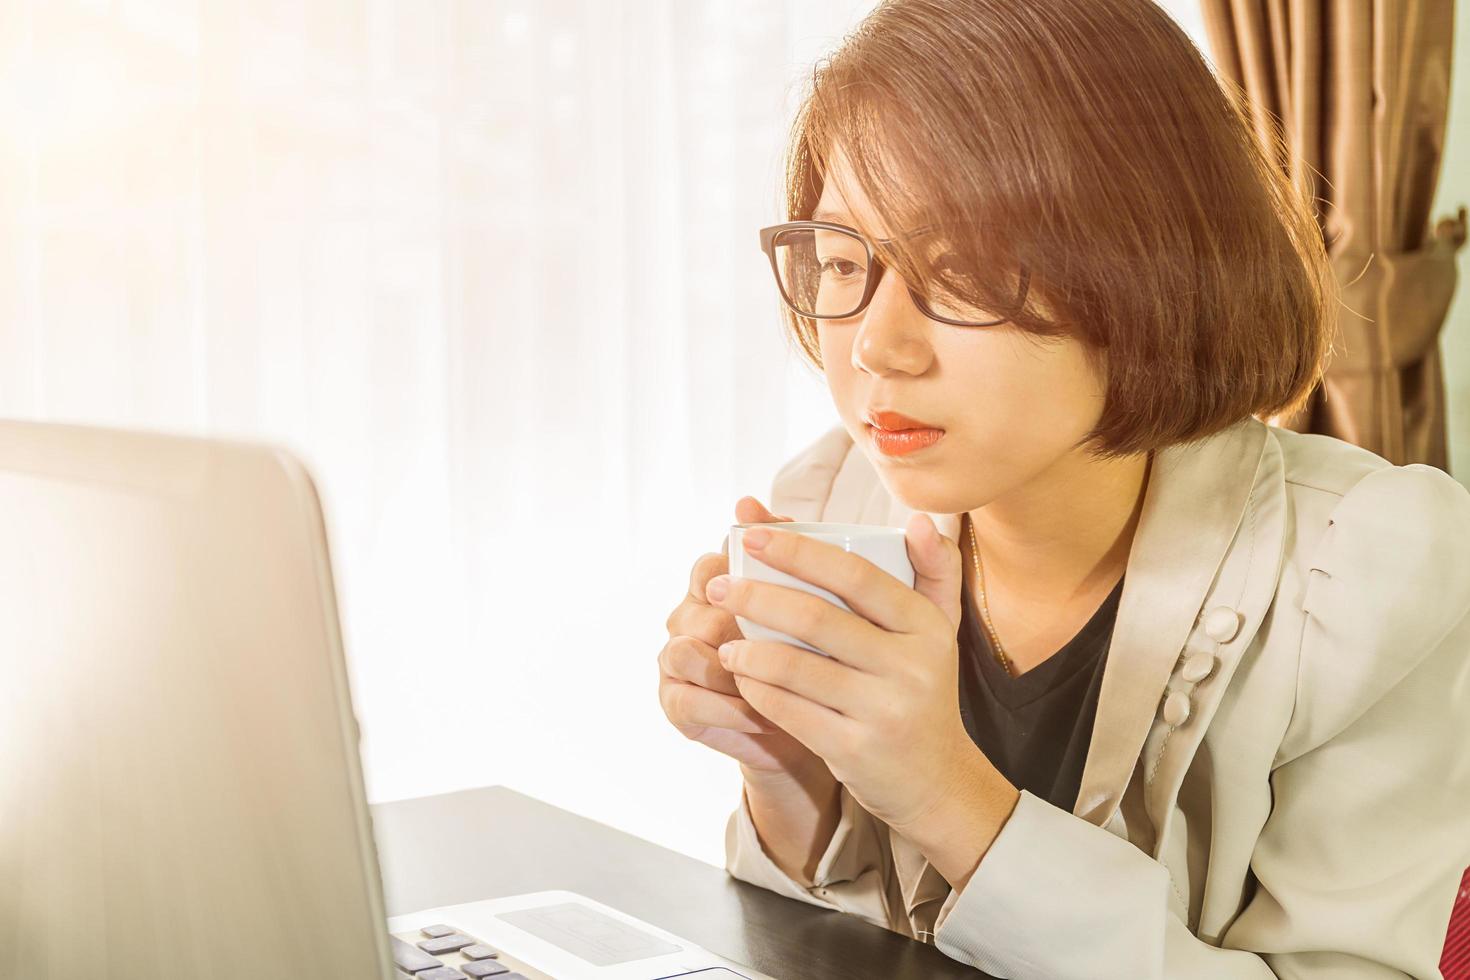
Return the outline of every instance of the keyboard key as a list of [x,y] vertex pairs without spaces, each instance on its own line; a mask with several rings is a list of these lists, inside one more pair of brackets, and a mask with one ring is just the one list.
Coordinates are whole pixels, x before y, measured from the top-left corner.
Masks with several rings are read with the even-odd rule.
[[433,956],[416,948],[398,937],[389,935],[390,945],[394,962],[397,967],[409,973],[416,973],[441,966],[440,961]]
[[474,938],[460,933],[454,933],[446,936],[420,941],[416,945],[425,952],[436,956],[462,949],[477,942]]
[[497,977],[505,980],[512,975],[507,966],[494,960],[487,959],[462,964],[460,968],[471,980],[480,980],[487,977]]
[[465,980],[465,975],[459,971],[449,966],[442,966],[438,968],[417,974],[415,980]]
[[432,938],[436,938],[446,936],[455,933],[457,930],[453,927],[442,924],[424,926],[421,931],[424,936]]
[[465,947],[459,951],[464,956],[470,960],[481,960],[491,958],[495,958],[499,956],[499,951],[485,944],[477,943],[473,945]]

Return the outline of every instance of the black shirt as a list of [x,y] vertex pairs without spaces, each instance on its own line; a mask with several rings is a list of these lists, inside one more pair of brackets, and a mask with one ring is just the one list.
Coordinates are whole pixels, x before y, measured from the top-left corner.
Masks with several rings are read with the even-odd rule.
[[1073,810],[1089,745],[1103,671],[1123,584],[1121,579],[1084,627],[1054,655],[1017,677],[1011,677],[995,658],[968,583],[962,589],[963,612],[958,634],[960,713],[968,734],[995,767],[1018,789],[1025,789],[1069,813]]

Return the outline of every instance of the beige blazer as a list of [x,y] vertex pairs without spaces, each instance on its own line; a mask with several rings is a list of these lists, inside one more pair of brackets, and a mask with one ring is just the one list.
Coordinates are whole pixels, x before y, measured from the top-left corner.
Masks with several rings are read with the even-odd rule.
[[[840,910],[934,945],[954,959],[1007,978],[1436,978],[1451,908],[1470,848],[1470,495],[1439,468],[1396,465],[1342,440],[1284,430],[1251,418],[1207,439],[1158,452],[1130,555],[1078,799],[1071,814],[1026,791],[962,893],[954,891],[913,844],[865,811],[843,787],[839,824],[808,889],[779,870],[760,845],[744,795],[725,827],[729,874],[803,902]],[[864,454],[839,425],[785,464],[775,477],[769,508],[798,519],[904,526],[912,511],[891,498]],[[961,515],[930,514],[942,532],[954,540]]]

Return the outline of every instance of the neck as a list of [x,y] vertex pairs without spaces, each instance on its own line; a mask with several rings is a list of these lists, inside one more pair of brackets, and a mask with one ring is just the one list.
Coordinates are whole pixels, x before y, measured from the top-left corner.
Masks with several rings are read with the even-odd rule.
[[[1141,509],[1151,463],[1151,454],[1140,454],[1116,460],[1099,461],[1076,453],[1064,457],[1030,482],[968,514],[973,526],[983,568],[985,590],[990,596],[1001,592],[1014,602],[1029,606],[1055,606],[1111,588],[1124,570]],[[969,531],[959,528],[967,573],[971,570]]]

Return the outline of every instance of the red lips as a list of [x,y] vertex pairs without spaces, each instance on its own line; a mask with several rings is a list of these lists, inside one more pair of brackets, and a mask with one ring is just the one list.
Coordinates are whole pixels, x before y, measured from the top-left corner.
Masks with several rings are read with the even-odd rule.
[[874,411],[870,410],[865,417],[867,422],[877,428],[888,431],[897,431],[915,429],[938,429],[939,427],[904,415],[900,413],[888,411]]

